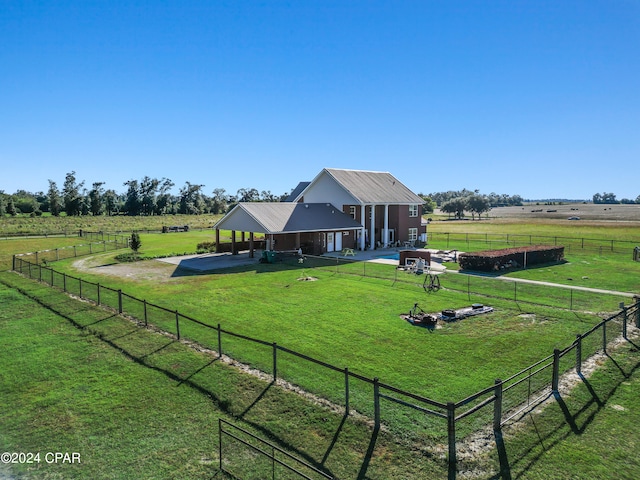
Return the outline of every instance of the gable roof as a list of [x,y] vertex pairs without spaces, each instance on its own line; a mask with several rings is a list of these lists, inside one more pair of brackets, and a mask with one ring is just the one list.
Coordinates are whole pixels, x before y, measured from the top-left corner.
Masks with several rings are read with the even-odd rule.
[[[311,188],[322,176],[329,176],[361,204],[421,204],[425,201],[414,193],[397,179],[388,172],[324,168],[306,189]],[[297,197],[300,198],[303,193]]]
[[312,231],[329,231],[350,230],[362,228],[362,225],[351,217],[329,203],[258,202],[243,202],[238,204],[224,217],[214,225],[213,229],[222,229],[251,232],[259,232],[269,234],[307,232]]
[[306,181],[308,182],[299,182],[299,183],[284,201],[287,202],[293,202],[300,194],[311,182]]

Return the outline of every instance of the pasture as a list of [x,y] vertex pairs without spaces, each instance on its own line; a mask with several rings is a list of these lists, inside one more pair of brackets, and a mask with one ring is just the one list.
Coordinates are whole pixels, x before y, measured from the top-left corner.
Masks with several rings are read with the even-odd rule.
[[[537,296],[551,297],[550,290],[523,292],[515,300],[508,295],[492,295],[504,282],[498,279],[481,279],[488,285],[482,295],[465,291],[461,274],[447,273],[442,279],[445,290],[427,295],[418,283],[409,281],[396,282],[394,268],[387,265],[367,265],[368,276],[357,275],[360,264],[344,265],[338,269],[331,263],[257,265],[196,275],[178,267],[152,260],[127,265],[126,275],[110,270],[116,253],[110,252],[85,259],[56,262],[55,268],[154,302],[214,325],[219,324],[238,333],[283,345],[322,361],[350,369],[368,377],[377,377],[386,383],[440,401],[456,401],[490,385],[495,378],[506,377],[572,342],[576,334],[588,330],[605,314],[615,311],[621,299],[613,295],[590,295],[574,308],[553,308],[536,301]],[[513,277],[544,279],[564,284],[579,273],[581,281],[602,276],[599,288],[634,292],[638,290],[636,277],[618,280],[614,278],[631,276],[638,265],[615,255],[601,255],[597,267],[573,251],[567,264],[509,273]],[[434,332],[413,326],[399,318],[416,302],[429,311],[464,306],[477,301],[493,305],[497,309],[490,314],[443,325]],[[284,361],[280,374],[307,391],[340,404],[343,385],[319,369]],[[431,424],[405,412],[390,409],[383,414],[391,435],[414,444],[438,444],[443,437]],[[195,244],[209,232],[191,232],[178,234],[142,234],[142,253],[148,257],[195,251]],[[270,352],[230,342],[226,352],[238,360],[268,373],[271,363]],[[370,417],[372,413],[367,390],[356,386],[352,392],[354,408]],[[210,346],[216,343],[205,330],[184,330],[185,336]],[[571,231],[553,224],[549,230],[561,235],[571,235]],[[433,222],[429,229],[449,227],[455,222]],[[302,440],[299,436],[282,434],[290,445]],[[490,227],[490,222],[459,222],[469,226]],[[477,425],[470,425],[461,434],[470,434]],[[495,468],[495,461],[488,460],[487,471]],[[504,232],[505,224],[500,222],[494,228]],[[376,478],[395,478],[388,472]],[[281,415],[283,424],[294,421]],[[567,274],[567,266],[580,269]],[[314,276],[313,282],[298,279]],[[468,244],[459,250],[478,247]],[[161,327],[170,330],[169,322]]]

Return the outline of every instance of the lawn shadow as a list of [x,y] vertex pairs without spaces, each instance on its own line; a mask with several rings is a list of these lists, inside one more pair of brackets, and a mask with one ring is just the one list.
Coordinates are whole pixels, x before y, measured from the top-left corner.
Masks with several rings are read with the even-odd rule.
[[[501,432],[496,432],[496,448],[500,465],[500,474],[491,478],[510,478],[516,467],[519,473],[515,474],[516,478],[520,476],[538,462],[542,460],[546,452],[554,448],[572,435],[580,435],[584,434],[621,385],[631,377],[640,367],[640,360],[633,363],[626,369],[611,356],[607,354],[611,367],[619,372],[618,378],[609,382],[599,390],[585,375],[579,374],[580,384],[585,388],[587,395],[582,397],[578,395],[564,396],[558,392],[553,392],[553,397],[562,414],[557,423],[542,420],[531,412],[527,413],[536,441],[529,443],[528,448],[509,456]],[[550,425],[542,432],[537,425]],[[553,410],[539,415],[554,415]]]

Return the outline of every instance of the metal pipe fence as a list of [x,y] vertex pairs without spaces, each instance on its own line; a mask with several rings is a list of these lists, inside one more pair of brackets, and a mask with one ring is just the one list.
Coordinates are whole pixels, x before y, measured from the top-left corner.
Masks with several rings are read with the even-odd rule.
[[627,338],[629,328],[640,328],[640,301],[603,320],[588,331],[578,335],[572,344],[535,363],[504,380],[496,379],[494,384],[462,400],[446,402],[437,401],[384,383],[377,378],[370,378],[345,367],[333,365],[275,343],[237,333],[182,314],[176,310],[161,306],[108,287],[55,271],[51,267],[29,261],[34,258],[16,255],[13,264],[16,272],[112,310],[136,319],[139,325],[149,325],[172,334],[178,339],[188,339],[214,351],[232,358],[249,357],[245,352],[261,352],[254,366],[269,375],[274,383],[280,380],[296,384],[298,372],[313,370],[318,385],[303,385],[334,404],[344,406],[345,416],[357,411],[373,418],[374,428],[380,428],[382,423],[400,422],[400,418],[410,419],[411,428],[432,432],[427,435],[434,443],[446,438],[449,466],[456,465],[456,439],[459,422],[470,422],[476,428],[492,424],[497,432],[507,422],[540,404],[559,388],[559,380],[562,374],[573,369],[579,374],[584,360],[594,354],[607,351],[612,341],[618,338]]

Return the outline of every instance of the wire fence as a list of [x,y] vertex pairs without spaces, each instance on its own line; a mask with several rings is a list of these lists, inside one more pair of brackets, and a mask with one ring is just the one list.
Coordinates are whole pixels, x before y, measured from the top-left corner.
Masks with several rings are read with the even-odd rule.
[[601,253],[627,253],[632,257],[634,247],[639,244],[640,240],[623,240],[600,238],[594,238],[559,236],[524,234],[474,233],[452,232],[428,232],[429,244],[436,244],[441,245],[448,249],[453,244],[459,249],[463,246],[485,244],[487,249],[514,247],[530,245],[542,245],[565,246],[565,254],[578,250]]
[[419,429],[426,435],[421,440],[435,442],[445,441],[448,446],[448,461],[451,466],[457,464],[456,440],[460,432],[469,432],[491,424],[497,432],[509,420],[538,405],[558,389],[560,375],[571,370],[580,371],[584,359],[599,352],[607,352],[611,341],[619,337],[627,339],[629,328],[640,328],[640,303],[635,303],[599,323],[587,332],[578,335],[573,343],[504,380],[496,380],[494,384],[462,400],[446,402],[438,401],[380,382],[378,378],[370,378],[345,367],[336,366],[272,342],[243,335],[183,314],[177,310],[158,305],[111,288],[57,271],[48,265],[35,263],[35,256],[15,255],[12,268],[23,275],[117,312],[135,318],[140,326],[152,325],[156,328],[172,334],[178,339],[188,339],[216,352],[218,356],[256,358],[253,366],[270,375],[275,384],[279,378],[295,384],[301,372],[315,371],[314,384],[305,386],[337,405],[343,405],[345,417],[356,411],[372,418],[375,429],[379,429],[383,421],[387,425],[408,420],[411,429]]
[[[436,274],[438,276],[437,287],[466,294],[471,303],[482,303],[491,298],[549,307],[583,311],[599,311],[604,303],[612,303],[616,305],[633,295],[608,293],[594,289],[585,289],[563,285],[550,285],[539,282],[516,281],[506,277],[497,279],[493,276],[451,272],[444,273],[430,272],[420,275],[398,268],[391,268],[386,264],[380,264],[337,257],[306,256],[304,266],[310,270],[319,269],[335,273],[386,280],[393,284],[414,285],[429,294],[433,291],[431,282]],[[284,257],[282,261],[293,265],[297,261]]]
[[[47,264],[51,262],[82,256],[90,255],[96,253],[111,251],[126,248],[129,243],[129,237],[120,234],[116,234],[101,232],[87,232],[81,230],[74,235],[88,240],[88,243],[37,251],[13,255],[14,263],[16,258],[28,258],[32,259],[34,264]],[[12,268],[15,270],[15,264]]]

